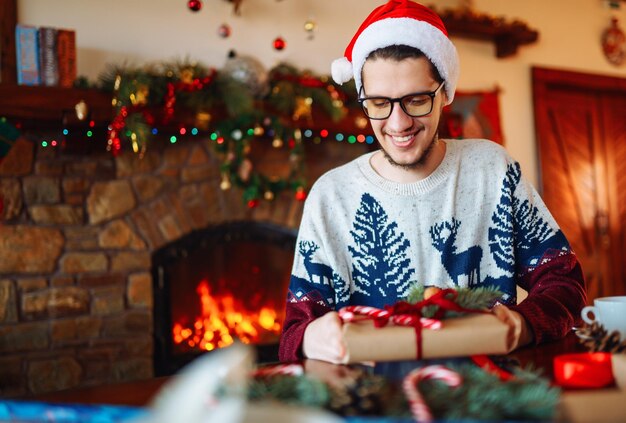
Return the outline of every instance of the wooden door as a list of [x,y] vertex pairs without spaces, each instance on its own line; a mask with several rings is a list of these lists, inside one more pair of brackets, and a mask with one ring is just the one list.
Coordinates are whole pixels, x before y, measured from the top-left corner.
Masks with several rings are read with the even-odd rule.
[[608,294],[626,294],[626,91],[604,94],[601,100],[603,122],[602,127],[604,131],[603,136],[605,143],[607,162],[606,174],[608,202],[608,228],[610,248],[610,273],[612,290]]
[[606,77],[536,68],[533,72],[534,106],[541,174],[540,190],[547,205],[568,238],[583,267],[590,301],[595,297],[626,294],[626,241],[625,237],[626,209],[626,79]]

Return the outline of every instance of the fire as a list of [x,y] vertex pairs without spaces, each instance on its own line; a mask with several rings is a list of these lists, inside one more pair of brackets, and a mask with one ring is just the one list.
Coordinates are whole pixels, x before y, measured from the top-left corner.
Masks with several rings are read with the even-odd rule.
[[201,316],[196,317],[192,327],[184,327],[180,322],[173,325],[173,339],[176,345],[185,345],[192,348],[209,351],[227,346],[233,343],[235,337],[245,343],[258,343],[266,333],[280,334],[281,326],[277,319],[276,311],[272,308],[267,306],[262,307],[258,312],[247,310],[235,297],[230,294],[218,297],[211,295],[209,282],[202,279],[197,288],[201,306]]

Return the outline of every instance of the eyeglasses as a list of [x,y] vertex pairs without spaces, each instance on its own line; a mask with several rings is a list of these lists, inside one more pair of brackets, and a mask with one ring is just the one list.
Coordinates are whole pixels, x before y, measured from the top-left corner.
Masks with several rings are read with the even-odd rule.
[[434,91],[428,92],[422,92],[409,94],[398,98],[380,97],[366,97],[358,99],[365,114],[369,119],[380,120],[386,119],[392,114],[394,103],[399,103],[403,111],[408,115],[412,117],[419,117],[427,115],[432,112],[434,99],[444,84],[443,81]]

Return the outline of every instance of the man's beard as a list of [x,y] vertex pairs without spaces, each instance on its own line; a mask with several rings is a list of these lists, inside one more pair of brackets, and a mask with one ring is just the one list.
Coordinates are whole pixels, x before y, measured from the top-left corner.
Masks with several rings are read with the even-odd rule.
[[438,133],[435,133],[430,143],[419,158],[415,161],[410,163],[399,163],[394,160],[382,146],[381,147],[384,156],[387,160],[392,166],[400,168],[407,171],[414,170],[423,166],[432,152],[434,148],[438,142]]

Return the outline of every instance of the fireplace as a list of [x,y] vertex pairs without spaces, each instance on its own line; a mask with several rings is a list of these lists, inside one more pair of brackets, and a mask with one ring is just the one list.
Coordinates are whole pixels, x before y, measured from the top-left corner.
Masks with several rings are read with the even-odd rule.
[[[250,209],[237,188],[221,189],[220,159],[209,140],[196,139],[177,143],[155,142],[142,158],[129,151],[114,157],[104,151],[81,155],[65,154],[25,138],[16,143],[0,165],[0,197],[4,206],[0,218],[0,397],[23,397],[66,389],[144,379],[170,372],[201,353],[201,349],[169,339],[173,332],[171,296],[190,295],[191,299],[175,300],[194,311],[180,325],[181,338],[202,315],[201,299],[205,297],[205,310],[226,308],[221,286],[236,287],[234,299],[248,298],[245,309],[248,315],[256,313],[262,329],[251,342],[258,346],[260,360],[270,361],[276,358],[276,323],[281,324],[286,285],[290,273],[295,235],[302,213],[303,202],[287,191]],[[306,179],[311,185],[322,173],[368,151],[368,145],[357,143],[352,145],[332,142],[307,143]],[[224,263],[235,256],[237,266],[205,274],[181,260],[188,256],[191,263]],[[252,238],[273,246],[256,257],[247,243],[232,244],[241,238],[252,244]],[[239,286],[226,277],[248,270],[247,284]],[[192,276],[185,295],[172,291],[182,285],[183,271]],[[260,297],[258,304],[243,294]],[[263,295],[273,293],[272,301]],[[181,274],[172,271],[177,266]]]
[[238,340],[255,346],[259,362],[277,361],[278,340],[284,319],[284,304],[290,276],[296,236],[295,230],[266,222],[238,221],[224,223],[197,230],[157,250],[153,255],[155,359],[155,375],[168,375],[174,373],[198,355],[227,346]]

